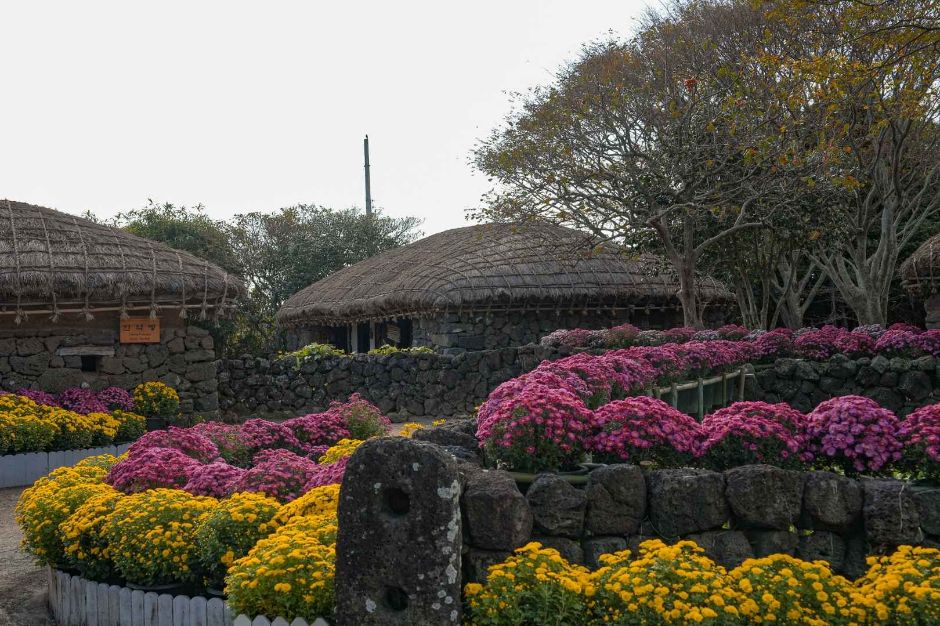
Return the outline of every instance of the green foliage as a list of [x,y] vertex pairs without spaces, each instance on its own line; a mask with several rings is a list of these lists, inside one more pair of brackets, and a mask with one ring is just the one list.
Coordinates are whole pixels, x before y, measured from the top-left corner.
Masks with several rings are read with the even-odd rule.
[[299,362],[309,357],[318,357],[341,356],[345,355],[344,351],[329,344],[318,343],[314,342],[306,345],[294,351],[284,354],[285,357],[293,357]]
[[389,355],[398,353],[413,354],[422,354],[435,353],[432,348],[424,346],[419,346],[406,348],[402,348],[392,345],[383,345],[383,346],[369,350],[368,355]]

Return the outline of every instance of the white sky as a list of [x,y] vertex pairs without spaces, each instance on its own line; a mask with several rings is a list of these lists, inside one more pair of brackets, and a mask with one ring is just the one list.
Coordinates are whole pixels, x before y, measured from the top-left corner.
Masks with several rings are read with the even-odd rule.
[[471,148],[511,110],[507,93],[549,82],[556,67],[577,54],[582,44],[611,32],[629,33],[645,0],[518,0],[462,2],[207,2],[6,2],[0,11],[0,196],[78,213],[88,209],[102,216],[142,206],[147,199],[191,205],[202,202],[215,218],[306,202],[341,208],[363,204],[362,136],[370,135],[373,199],[390,214],[424,217],[423,231],[430,233],[464,224],[464,210],[477,204],[488,183],[467,164]]

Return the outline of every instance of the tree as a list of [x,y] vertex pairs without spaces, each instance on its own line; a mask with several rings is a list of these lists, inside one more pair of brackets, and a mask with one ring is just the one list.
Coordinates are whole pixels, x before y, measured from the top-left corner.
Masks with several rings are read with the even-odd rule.
[[768,215],[800,199],[794,188],[806,183],[798,174],[805,168],[804,146],[779,129],[791,126],[789,107],[770,97],[764,83],[774,77],[763,65],[748,62],[764,39],[763,13],[744,3],[695,0],[671,5],[666,13],[648,15],[638,35],[628,42],[608,41],[588,46],[577,61],[560,70],[554,85],[535,90],[522,100],[521,110],[475,149],[474,165],[496,183],[486,206],[472,213],[477,218],[522,220],[539,219],[573,226],[591,232],[598,240],[632,244],[654,232],[662,251],[678,275],[685,324],[701,326],[702,313],[694,278],[704,256],[746,231],[764,228]]
[[120,213],[111,221],[112,224],[138,236],[165,243],[173,248],[186,251],[211,262],[236,275],[241,274],[241,265],[232,246],[231,229],[223,222],[211,219],[204,211],[203,205],[197,205],[191,209],[183,205],[177,206],[170,203],[160,204],[148,199],[147,204],[142,208]]
[[765,63],[781,68],[776,97],[791,102],[805,124],[817,129],[823,160],[818,175],[831,179],[842,192],[829,208],[841,226],[818,241],[810,256],[824,270],[861,323],[886,323],[890,291],[901,251],[909,246],[927,221],[940,214],[940,99],[936,96],[940,79],[940,31],[926,27],[922,19],[937,19],[938,0],[901,0],[891,3],[863,3],[849,0],[813,3],[795,0],[775,2],[775,13],[785,26],[777,32],[784,40],[780,55],[767,55]]
[[383,215],[380,211],[368,215],[356,208],[337,211],[314,205],[298,205],[270,213],[254,212],[235,216],[233,223],[233,246],[242,265],[245,279],[264,304],[265,310],[272,316],[289,296],[312,283],[342,268],[382,252],[414,241],[419,235],[420,220],[413,217],[397,218]]

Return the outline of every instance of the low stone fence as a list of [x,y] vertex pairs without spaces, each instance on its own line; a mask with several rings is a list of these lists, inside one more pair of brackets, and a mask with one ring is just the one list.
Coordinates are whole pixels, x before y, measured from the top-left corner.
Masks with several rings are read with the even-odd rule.
[[854,579],[866,572],[866,555],[886,553],[898,545],[940,546],[940,486],[922,486],[906,481],[877,478],[855,479],[824,471],[797,472],[764,465],[741,466],[722,473],[692,468],[651,470],[628,464],[602,466],[591,471],[583,488],[574,485],[558,474],[541,474],[522,491],[510,472],[482,469],[465,431],[454,425],[419,431],[424,441],[399,438],[376,439],[364,443],[350,459],[340,495],[336,583],[338,624],[460,623],[460,585],[485,579],[488,567],[505,560],[517,548],[533,540],[558,550],[567,560],[597,569],[599,555],[636,547],[644,540],[658,538],[671,542],[682,538],[696,541],[716,563],[732,569],[747,558],[782,553],[808,560],[826,560],[835,571]]
[[273,360],[248,357],[221,361],[218,378],[221,410],[226,414],[251,415],[280,414],[291,416],[325,409],[332,400],[345,401],[352,393],[358,393],[388,414],[407,416],[450,416],[470,413],[486,398],[490,391],[503,382],[535,368],[542,360],[559,358],[571,354],[570,350],[528,345],[520,347],[465,353],[454,356],[438,354],[400,353],[382,356],[359,354],[336,357],[309,358],[299,363],[292,357]]
[[852,359],[843,355],[836,355],[826,361],[818,362],[786,358],[778,359],[773,365],[756,367],[755,387],[749,390],[749,398],[772,402],[787,402],[799,410],[808,411],[824,400],[840,395],[860,395],[872,398],[882,406],[904,416],[920,406],[940,402],[940,361],[931,355],[913,359],[878,356]]

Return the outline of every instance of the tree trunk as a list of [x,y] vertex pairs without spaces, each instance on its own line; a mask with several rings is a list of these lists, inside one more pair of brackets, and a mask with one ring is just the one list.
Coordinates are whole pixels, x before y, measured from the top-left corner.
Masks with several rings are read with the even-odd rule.
[[697,300],[697,287],[695,283],[694,271],[695,263],[684,259],[676,267],[679,277],[680,289],[678,294],[683,310],[684,325],[695,328],[702,328],[703,326],[699,304]]

